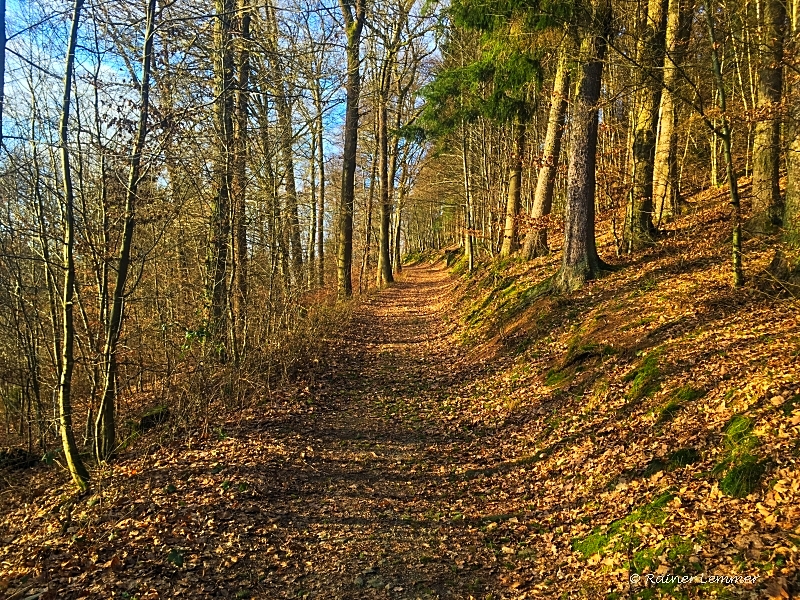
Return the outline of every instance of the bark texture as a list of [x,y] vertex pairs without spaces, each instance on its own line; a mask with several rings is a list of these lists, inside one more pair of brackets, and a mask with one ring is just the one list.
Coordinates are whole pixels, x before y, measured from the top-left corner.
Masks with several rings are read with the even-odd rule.
[[542,157],[542,164],[539,170],[531,216],[534,222],[525,239],[523,254],[527,260],[546,255],[549,251],[547,239],[547,224],[541,222],[551,213],[554,188],[566,116],[570,83],[570,74],[568,69],[566,48],[562,47],[555,76]]
[[680,213],[680,194],[677,167],[677,149],[678,91],[682,78],[680,67],[683,63],[689,38],[692,10],[690,4],[691,0],[669,0],[667,9],[665,54],[658,133],[656,147],[653,180],[653,201],[655,213],[655,224],[657,228],[662,221]]
[[519,245],[518,234],[518,221],[521,205],[521,195],[522,175],[525,146],[525,134],[526,128],[524,123],[517,123],[515,127],[514,150],[509,170],[509,180],[507,196],[505,225],[503,235],[503,240],[500,253],[500,257],[508,257],[517,250]]
[[646,8],[641,24],[639,41],[637,45],[638,85],[634,123],[632,154],[633,174],[627,233],[628,237],[627,244],[629,251],[643,246],[651,242],[655,233],[655,227],[653,221],[654,205],[653,200],[653,181],[658,113],[663,75],[665,32],[666,0],[646,0]]
[[152,61],[155,20],[156,0],[149,0],[147,8],[145,41],[142,58],[142,75],[140,91],[140,112],[137,127],[137,132],[132,151],[125,197],[124,221],[110,315],[106,327],[106,337],[103,353],[103,391],[95,425],[95,457],[100,462],[109,459],[116,450],[115,425],[115,405],[116,395],[117,351],[123,317],[124,302],[134,236],[136,207],[141,176],[141,160],[147,134],[150,100],[150,73]]
[[780,108],[782,96],[783,76],[782,64],[786,13],[786,8],[783,0],[764,0],[763,7],[758,62],[758,109],[759,117],[756,123],[753,147],[752,214],[747,224],[747,229],[754,234],[769,234],[781,225],[783,209],[779,185],[780,139],[781,127]]
[[344,18],[347,43],[346,52],[347,58],[346,97],[341,192],[339,212],[339,243],[337,261],[337,294],[340,299],[352,296],[353,213],[354,209],[354,191],[358,134],[360,83],[360,43],[365,17],[365,0],[340,0],[340,6]]
[[65,460],[74,482],[83,492],[89,489],[89,474],[80,457],[72,428],[72,376],[74,368],[74,332],[73,309],[75,301],[75,273],[74,250],[75,241],[74,190],[72,181],[68,137],[72,83],[79,22],[84,0],[75,0],[72,13],[72,20],[68,46],[63,88],[62,107],[59,128],[59,140],[61,149],[64,210],[64,228],[63,261],[64,272],[62,326],[61,366],[58,391],[59,428]]
[[581,45],[579,73],[573,106],[565,215],[565,238],[562,265],[554,280],[556,289],[566,292],[579,288],[588,280],[598,276],[603,266],[596,249],[595,230],[596,157],[598,124],[598,101],[600,96],[603,66],[607,45],[605,39],[611,20],[611,8],[609,0],[598,0],[595,5],[592,26]]

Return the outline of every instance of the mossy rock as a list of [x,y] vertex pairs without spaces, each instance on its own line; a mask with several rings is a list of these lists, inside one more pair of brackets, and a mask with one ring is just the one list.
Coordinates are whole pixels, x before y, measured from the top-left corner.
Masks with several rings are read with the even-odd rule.
[[667,459],[652,459],[641,472],[642,477],[649,477],[661,471],[671,471],[691,465],[701,460],[701,456],[697,449],[689,447],[680,449],[674,452]]
[[676,451],[670,456],[669,460],[670,464],[676,467],[684,467],[698,462],[701,460],[701,456],[698,450],[689,446],[688,448],[683,448]]
[[660,410],[657,420],[657,424],[662,424],[674,419],[677,414],[684,408],[685,404],[692,402],[701,398],[706,394],[706,390],[693,388],[691,385],[686,385],[677,389],[671,394],[670,399]]
[[744,446],[752,447],[758,442],[750,433],[753,427],[753,423],[752,419],[746,416],[737,414],[730,418],[723,429],[725,437],[726,443],[730,448]]

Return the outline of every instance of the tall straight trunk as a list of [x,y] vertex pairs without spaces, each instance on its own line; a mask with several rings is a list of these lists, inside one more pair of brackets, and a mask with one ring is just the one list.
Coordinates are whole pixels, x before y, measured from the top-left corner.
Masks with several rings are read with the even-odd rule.
[[219,351],[220,360],[227,360],[227,322],[228,296],[227,281],[231,225],[230,218],[231,182],[233,167],[233,149],[234,145],[233,118],[234,92],[233,77],[234,66],[231,45],[231,21],[234,10],[233,0],[216,0],[215,33],[216,62],[215,67],[216,89],[215,123],[221,146],[214,167],[214,193],[211,215],[211,236],[207,264],[208,275],[207,290],[207,327],[211,342],[209,349],[213,352]]
[[[404,193],[404,186],[401,186],[399,190],[399,195],[397,205],[395,209],[395,223],[393,240],[394,242],[394,247],[393,258],[394,270],[398,273],[402,271],[401,258],[401,238],[402,216]],[[436,250],[440,249],[437,244]]]
[[367,202],[364,226],[364,245],[360,271],[359,276],[359,293],[369,289],[370,285],[365,275],[369,270],[370,264],[372,233],[372,227],[373,211],[377,172],[378,167],[374,152],[373,156],[369,178],[370,184],[369,192],[367,196]]
[[677,160],[677,117],[678,86],[682,79],[681,69],[684,59],[689,38],[692,12],[691,0],[669,0],[667,14],[664,69],[658,132],[655,154],[653,181],[653,202],[657,228],[664,219],[680,213],[680,191],[678,183]]
[[296,285],[302,285],[302,275],[303,257],[299,219],[293,147],[294,136],[292,124],[292,107],[289,95],[288,83],[285,76],[286,67],[281,57],[281,49],[278,42],[278,28],[275,10],[271,3],[267,3],[267,42],[270,53],[271,76],[275,87],[275,104],[278,115],[278,124],[280,140],[280,156],[283,164],[285,197],[284,216],[286,220],[288,240],[291,248],[292,272]]
[[[566,45],[564,43],[559,54],[559,60],[554,80],[553,89],[543,150],[542,164],[539,170],[533,205],[530,215],[532,219],[541,221],[551,213],[555,180],[564,129],[570,83],[570,76],[568,67]],[[545,255],[549,252],[547,238],[547,224],[535,222],[526,236],[523,251],[524,257],[528,260]]]
[[4,144],[3,125],[3,119],[5,99],[4,89],[5,79],[5,60],[7,39],[6,28],[6,0],[0,0],[0,149],[2,149]]
[[461,139],[463,183],[465,196],[464,213],[465,217],[464,242],[468,266],[468,272],[472,273],[474,269],[475,249],[474,234],[473,236],[474,219],[471,177],[469,165],[469,150],[466,130],[466,126],[462,121],[461,132]]
[[234,151],[232,181],[233,224],[232,256],[232,297],[234,325],[232,332],[233,338],[234,359],[238,361],[246,346],[247,296],[248,292],[247,285],[248,261],[246,199],[247,188],[246,163],[248,139],[248,128],[250,57],[249,51],[251,14],[250,9],[250,0],[239,0],[238,28],[239,32],[238,72],[234,106]]
[[281,212],[278,200],[276,175],[273,164],[275,159],[272,150],[272,142],[269,135],[270,128],[269,115],[269,94],[261,93],[253,96],[258,128],[258,137],[264,157],[263,167],[257,171],[259,176],[263,181],[262,185],[267,194],[265,201],[265,206],[268,224],[269,245],[275,265],[280,265],[281,270],[284,274],[288,272],[288,251],[281,234],[284,228],[281,227]]
[[103,392],[95,424],[95,457],[99,463],[110,458],[116,449],[115,434],[115,401],[117,360],[116,355],[123,317],[125,290],[128,275],[135,224],[135,214],[141,170],[141,157],[146,139],[150,97],[150,72],[152,61],[156,0],[148,0],[146,19],[145,41],[142,58],[142,75],[140,89],[140,113],[131,156],[125,200],[123,228],[119,251],[119,258],[110,314],[106,327],[106,339],[103,351]]
[[74,246],[75,242],[74,193],[71,175],[70,156],[68,145],[68,133],[71,98],[72,80],[79,23],[83,0],[75,0],[67,52],[59,130],[59,141],[61,149],[63,190],[64,196],[64,228],[63,261],[64,274],[63,297],[61,367],[59,382],[59,426],[65,459],[74,482],[83,492],[89,489],[89,474],[80,457],[72,429],[72,407],[71,388],[74,365],[74,333],[73,308],[75,297],[75,279]]
[[388,97],[381,92],[379,100],[378,115],[378,164],[380,183],[380,219],[377,285],[381,287],[394,281],[392,270],[390,254],[390,227],[392,212],[392,207],[390,194],[388,154]]
[[340,0],[340,5],[343,16],[347,41],[346,50],[347,59],[346,96],[341,192],[339,215],[339,244],[337,260],[337,292],[340,299],[352,296],[352,260],[356,157],[358,136],[360,81],[360,43],[365,17],[365,0]]
[[719,133],[722,142],[729,188],[730,202],[733,208],[732,254],[733,280],[735,286],[741,286],[744,282],[742,267],[742,247],[741,240],[742,234],[740,201],[738,187],[738,179],[734,167],[731,146],[731,131],[727,114],[727,96],[723,78],[719,54],[719,44],[716,37],[716,31],[714,21],[713,0],[707,0],[705,7],[707,30],[711,47],[712,68],[717,91],[718,105],[721,116],[721,122]]
[[760,117],[756,124],[753,149],[752,203],[752,215],[747,224],[748,231],[758,234],[770,233],[781,224],[783,209],[779,185],[779,175],[782,89],[783,83],[782,65],[786,15],[784,0],[764,0],[761,16],[761,33],[758,74],[758,112]]
[[321,99],[317,100],[318,94],[314,97],[314,101],[320,103],[317,107],[317,143],[319,182],[319,202],[317,208],[317,284],[322,288],[325,284],[325,147],[323,142],[322,111]]
[[323,108],[321,90],[317,81],[313,88],[313,96],[316,113],[317,157],[311,158],[318,161],[318,178],[319,176],[316,239],[309,242],[317,244],[317,283],[320,288],[325,285],[324,234],[325,192],[325,170],[324,145]]
[[[787,69],[786,76],[786,95],[788,111],[786,127],[787,144],[786,151],[787,182],[783,223],[787,241],[796,247],[800,247],[800,74],[793,70]],[[800,51],[800,0],[794,0],[792,5],[791,34],[787,55],[797,56],[797,52]]]
[[595,22],[591,30],[587,32],[581,45],[579,75],[573,106],[565,215],[565,236],[562,265],[554,280],[555,287],[562,291],[570,291],[580,288],[587,280],[599,276],[603,264],[598,255],[596,247],[595,234],[596,155],[598,126],[598,103],[600,95],[604,56],[607,48],[604,34],[611,22],[611,8],[609,0],[597,0],[594,9]]
[[514,127],[515,132],[513,152],[509,169],[509,178],[505,216],[505,224],[503,232],[503,239],[500,253],[500,257],[508,257],[519,248],[518,229],[518,219],[521,207],[521,194],[523,162],[524,158],[526,127],[524,123],[518,121]]
[[317,208],[318,204],[317,193],[317,186],[316,169],[317,165],[316,156],[316,150],[317,136],[315,130],[315,120],[310,124],[310,156],[309,167],[310,207],[311,212],[309,222],[309,238],[307,253],[308,275],[310,288],[316,284],[316,276],[315,272],[316,264],[316,242]]
[[301,243],[293,149],[293,134],[291,116],[291,106],[286,97],[279,94],[276,100],[279,116],[279,122],[281,133],[281,154],[284,170],[285,207],[284,212],[287,225],[291,252],[293,276],[297,285],[301,285],[303,260],[303,256]]
[[658,114],[663,73],[665,33],[666,0],[641,0],[647,3],[645,14],[642,18],[640,39],[637,44],[638,82],[639,89],[637,94],[632,145],[633,177],[627,233],[627,246],[629,251],[643,246],[651,242],[655,233],[655,227],[653,221],[654,205],[653,200],[653,180]]

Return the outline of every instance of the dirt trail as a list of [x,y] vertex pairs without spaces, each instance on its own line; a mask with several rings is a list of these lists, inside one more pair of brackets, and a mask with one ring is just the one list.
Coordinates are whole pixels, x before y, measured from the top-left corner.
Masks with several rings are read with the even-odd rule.
[[449,301],[452,282],[443,266],[406,268],[402,281],[361,304],[345,337],[336,346],[335,370],[326,378],[327,390],[316,411],[266,432],[289,445],[307,444],[302,464],[293,463],[272,471],[272,481],[283,485],[274,498],[274,507],[284,511],[279,520],[280,538],[268,541],[273,547],[288,544],[302,573],[276,570],[261,584],[273,586],[267,597],[301,597],[307,593],[316,598],[482,598],[501,587],[491,574],[496,554],[482,542],[481,524],[464,517],[463,510],[473,504],[468,491],[460,488],[453,474],[461,456],[476,442],[470,433],[448,431],[436,417],[436,399],[444,397],[463,375],[453,371],[453,348],[443,316]]
[[89,598],[228,598],[405,599],[515,597],[501,581],[502,558],[488,498],[494,494],[479,477],[466,476],[462,464],[478,465],[488,453],[477,430],[451,425],[441,402],[485,371],[456,358],[458,345],[449,338],[456,329],[446,322],[453,283],[443,266],[407,268],[400,282],[360,303],[347,327],[332,344],[325,371],[302,401],[291,401],[291,411],[271,403],[250,409],[204,436],[150,448],[95,474],[93,501],[67,502],[69,485],[53,491],[17,488],[18,502],[14,516],[0,521],[0,591],[42,591],[41,600]]

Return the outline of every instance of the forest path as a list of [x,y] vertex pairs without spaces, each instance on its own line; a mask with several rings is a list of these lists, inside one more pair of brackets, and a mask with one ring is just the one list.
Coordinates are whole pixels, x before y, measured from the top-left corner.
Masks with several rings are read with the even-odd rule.
[[481,598],[502,588],[490,573],[497,562],[495,551],[483,541],[482,520],[465,517],[464,513],[479,503],[456,474],[461,455],[471,453],[478,439],[469,431],[449,431],[439,412],[439,401],[457,390],[466,373],[458,372],[450,339],[453,330],[444,320],[453,283],[444,265],[408,267],[398,283],[362,302],[342,338],[334,345],[331,372],[322,379],[327,390],[314,410],[263,431],[299,459],[270,466],[264,488],[273,490],[263,508],[266,513],[277,509],[276,528],[270,532],[268,545],[277,549],[277,563],[260,586],[271,597],[371,598]]
[[480,362],[465,360],[455,336],[460,326],[447,322],[454,283],[443,264],[407,268],[399,282],[359,303],[344,329],[331,341],[322,375],[303,392],[285,402],[271,399],[229,416],[207,431],[171,443],[155,444],[94,473],[95,496],[77,504],[65,503],[70,483],[51,489],[51,470],[34,470],[35,480],[14,489],[15,508],[0,520],[0,596],[22,597],[36,586],[42,600],[127,598],[258,599],[311,598],[319,600],[357,599],[514,598],[515,580],[510,580],[505,545],[521,526],[493,501],[523,495],[516,480],[510,493],[484,479],[487,463],[497,463],[501,455],[487,430],[469,424],[456,425],[447,402],[489,371]]

